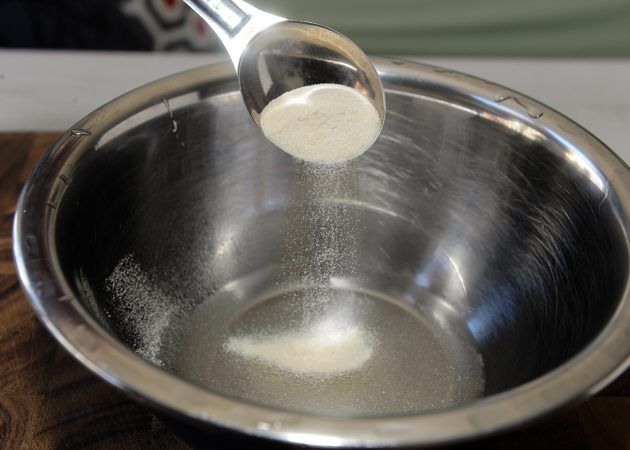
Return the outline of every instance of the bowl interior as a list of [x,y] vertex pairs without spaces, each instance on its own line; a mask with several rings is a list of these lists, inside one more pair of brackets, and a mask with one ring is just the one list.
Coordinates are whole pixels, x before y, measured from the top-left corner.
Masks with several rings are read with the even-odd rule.
[[235,79],[211,83],[193,94],[185,93],[144,105],[66,169],[70,180],[57,210],[55,236],[62,271],[88,310],[113,335],[150,362],[182,378],[224,396],[281,409],[325,416],[372,417],[404,415],[455,407],[520,386],[561,365],[590,343],[611,317],[622,298],[628,275],[627,244],[616,212],[616,197],[596,171],[586,172],[580,152],[538,126],[528,116],[497,110],[431,83],[412,85],[384,75],[388,113],[382,134],[372,149],[343,167],[322,168],[295,160],[266,141],[247,115]]

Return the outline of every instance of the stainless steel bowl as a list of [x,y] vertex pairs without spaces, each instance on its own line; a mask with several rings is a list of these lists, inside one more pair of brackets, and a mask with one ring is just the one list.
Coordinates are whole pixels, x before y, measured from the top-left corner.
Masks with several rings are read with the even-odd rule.
[[[517,92],[460,73],[404,61],[376,59],[387,93],[388,114],[382,135],[372,149],[343,168],[325,171],[297,161],[266,142],[242,105],[235,74],[227,64],[209,66],[159,80],[112,101],[75,125],[46,154],[25,186],[16,211],[14,249],[21,281],[41,320],[62,345],[95,374],[134,397],[202,432],[221,430],[232,435],[318,446],[402,446],[451,442],[482,436],[527,422],[594,393],[628,366],[630,350],[629,246],[630,180],[628,167],[596,138],[560,114]],[[370,369],[331,381],[305,382],[230,354],[224,345],[231,333],[296,331],[328,319],[334,332],[368,330],[373,353]]]

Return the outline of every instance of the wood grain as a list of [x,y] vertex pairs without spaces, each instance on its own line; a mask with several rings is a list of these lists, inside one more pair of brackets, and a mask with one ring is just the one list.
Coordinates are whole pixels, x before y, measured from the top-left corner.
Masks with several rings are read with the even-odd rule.
[[57,138],[59,134],[1,134],[0,139],[0,418],[0,449],[81,449],[85,448],[156,449],[184,449],[189,448],[168,430],[161,422],[139,405],[91,374],[65,352],[40,325],[22,293],[13,266],[11,250],[11,228],[15,205],[20,190],[31,169],[44,152]]
[[[0,134],[0,449],[111,449],[183,449],[190,448],[148,411],[90,373],[68,355],[40,325],[22,293],[16,276],[11,254],[11,227],[17,196],[32,167],[59,135],[30,133],[26,134]],[[479,442],[465,445],[465,449],[616,449],[630,449],[630,370],[596,397],[564,413],[545,419],[534,425]]]

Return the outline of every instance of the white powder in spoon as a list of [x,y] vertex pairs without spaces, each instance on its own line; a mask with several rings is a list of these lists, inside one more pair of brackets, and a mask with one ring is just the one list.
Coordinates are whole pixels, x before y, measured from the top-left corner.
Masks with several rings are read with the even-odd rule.
[[380,133],[381,123],[379,114],[368,98],[352,88],[337,84],[318,84],[298,88],[287,92],[270,102],[263,110],[260,117],[260,126],[265,136],[279,148],[296,157],[309,161],[321,163],[335,163],[345,161],[360,155],[372,145]]

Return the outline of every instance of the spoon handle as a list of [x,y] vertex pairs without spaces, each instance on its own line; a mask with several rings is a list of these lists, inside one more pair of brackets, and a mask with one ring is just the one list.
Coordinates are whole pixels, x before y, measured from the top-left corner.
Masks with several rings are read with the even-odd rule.
[[240,57],[248,42],[260,31],[277,22],[287,20],[260,10],[241,0],[184,0],[189,6],[207,22],[222,42],[229,54],[237,70]]
[[[216,25],[227,34],[232,36],[238,32],[247,22],[251,17],[241,9],[233,1],[225,0],[185,0],[188,5],[207,21],[211,26]],[[210,23],[211,19],[214,23]]]

